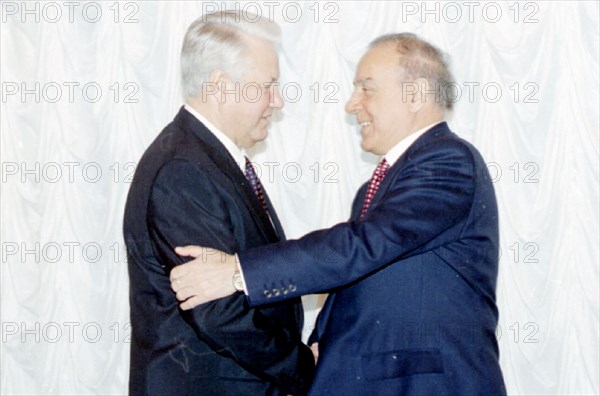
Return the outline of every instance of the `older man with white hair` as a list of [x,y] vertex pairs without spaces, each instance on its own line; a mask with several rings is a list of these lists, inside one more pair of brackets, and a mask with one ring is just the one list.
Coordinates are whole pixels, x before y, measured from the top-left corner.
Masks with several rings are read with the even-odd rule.
[[220,249],[230,253],[279,241],[285,237],[273,207],[251,164],[242,151],[267,138],[267,128],[273,112],[284,105],[277,87],[279,75],[278,59],[274,47],[280,35],[278,26],[263,19],[234,12],[219,12],[200,17],[191,24],[185,36],[181,56],[182,82],[186,103],[145,152],[138,165],[128,197],[125,214],[124,233],[128,254],[132,335],[129,391],[131,395],[300,395],[307,391],[314,369],[314,358],[309,348],[301,342],[303,315],[300,298],[251,309],[242,292],[183,313],[169,283],[169,272],[184,260],[173,252],[174,246],[193,243]]

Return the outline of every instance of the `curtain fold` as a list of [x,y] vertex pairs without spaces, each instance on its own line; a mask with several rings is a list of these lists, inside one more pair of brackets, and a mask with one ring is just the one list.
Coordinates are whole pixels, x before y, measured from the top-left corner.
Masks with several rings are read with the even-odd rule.
[[[190,23],[205,11],[228,7],[270,15],[282,26],[283,38],[280,50],[281,84],[285,107],[272,121],[269,138],[252,149],[250,154],[290,239],[347,219],[355,192],[370,176],[378,159],[361,151],[358,128],[343,108],[352,91],[354,71],[369,42],[382,33],[406,31],[417,33],[449,53],[457,84],[455,110],[448,119],[451,128],[481,150],[494,180],[500,210],[501,252],[497,297],[500,311],[499,339],[502,365],[509,394],[599,394],[599,151],[599,6],[597,2],[270,2],[77,2],[4,2],[2,6],[1,43],[2,98],[0,119],[2,168],[1,219],[2,260],[1,275],[2,312],[1,395],[121,395],[127,393],[130,334],[126,259],[121,230],[124,204],[135,166],[143,151],[182,105],[179,72],[179,55],[183,36]],[[310,331],[323,297],[305,296],[306,334]]]

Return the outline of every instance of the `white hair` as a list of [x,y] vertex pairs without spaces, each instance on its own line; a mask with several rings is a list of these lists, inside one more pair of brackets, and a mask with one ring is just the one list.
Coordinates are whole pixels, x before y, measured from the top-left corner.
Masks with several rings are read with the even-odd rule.
[[261,16],[239,10],[237,11],[223,11],[202,15],[191,24],[184,37],[181,54],[181,75],[183,94],[186,100],[196,97],[202,93],[203,84],[209,81],[210,73],[215,70],[223,70],[231,79],[239,81],[250,65],[251,55],[248,51],[248,39],[252,37],[266,40],[274,45],[280,42],[281,30],[277,24]]

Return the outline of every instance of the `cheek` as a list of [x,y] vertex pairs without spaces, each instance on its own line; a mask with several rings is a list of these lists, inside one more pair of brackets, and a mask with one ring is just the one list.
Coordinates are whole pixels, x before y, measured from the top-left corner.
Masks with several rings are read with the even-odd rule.
[[249,105],[249,112],[256,118],[261,118],[269,107],[269,103],[268,98],[266,100],[262,98],[261,98],[255,102]]
[[365,111],[372,120],[375,121],[379,119],[381,114],[381,107],[378,103],[374,98],[370,98],[370,99],[364,101],[363,103],[363,107]]
[[256,104],[246,104],[243,113],[244,121],[250,125],[252,125],[256,123],[260,116],[259,115],[259,109],[257,109]]
[[260,101],[257,102],[257,105],[260,109],[261,114],[265,113],[269,108],[270,102],[270,97],[268,93],[264,94],[263,94],[260,100]]

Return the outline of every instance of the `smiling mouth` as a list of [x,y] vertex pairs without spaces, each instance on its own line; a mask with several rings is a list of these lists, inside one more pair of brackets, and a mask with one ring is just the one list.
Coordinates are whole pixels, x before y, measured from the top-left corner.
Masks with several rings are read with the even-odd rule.
[[372,122],[368,121],[365,121],[358,124],[362,127],[364,127],[372,125]]

